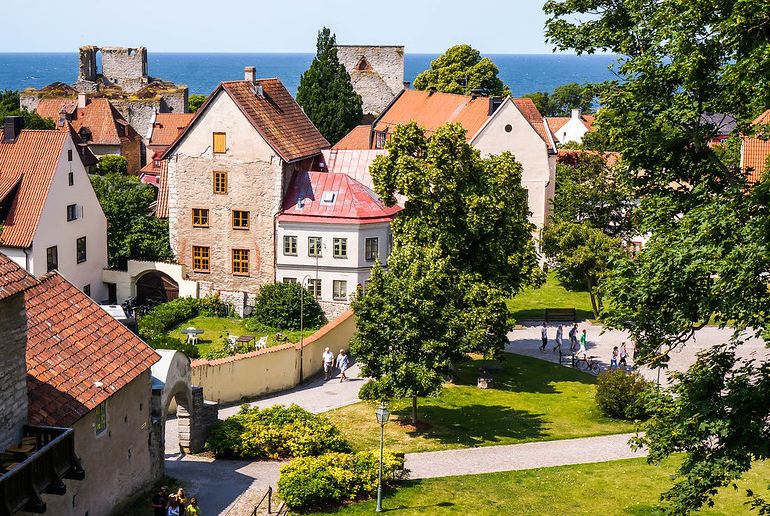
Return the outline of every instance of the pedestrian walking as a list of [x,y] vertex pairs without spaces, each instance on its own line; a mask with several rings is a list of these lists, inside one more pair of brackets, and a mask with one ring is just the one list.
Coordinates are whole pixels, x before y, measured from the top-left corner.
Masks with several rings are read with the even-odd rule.
[[168,494],[168,488],[165,486],[161,486],[157,494],[153,496],[151,503],[151,508],[152,506],[154,516],[167,516]]
[[577,354],[581,354],[582,353],[584,357],[587,355],[587,351],[586,347],[587,341],[586,329],[583,329],[579,340],[579,348],[577,352]]
[[179,516],[183,516],[186,514],[185,510],[188,501],[184,488],[180,487],[176,494],[177,500],[179,504]]
[[611,358],[610,363],[610,368],[613,369],[617,369],[618,365],[618,363],[619,351],[617,346],[614,346],[613,349]]
[[179,503],[175,494],[170,494],[168,501],[167,516],[180,516]]
[[628,353],[626,345],[626,342],[622,342],[619,353],[619,365],[621,365],[625,368],[627,368],[628,367],[627,362]]
[[186,516],[200,516],[200,510],[198,506],[197,499],[196,497],[191,497],[189,505],[186,508]]
[[349,366],[349,357],[343,348],[341,349],[339,354],[337,358],[337,366],[340,370],[340,382],[341,382],[347,379],[345,373]]
[[562,346],[563,336],[563,327],[560,323],[557,328],[555,341],[556,339],[556,344],[554,348],[554,352],[560,352],[561,346]]
[[547,345],[548,340],[547,327],[547,323],[545,322],[544,321],[541,330],[541,339],[542,343],[540,347],[540,352],[545,352],[545,349]]
[[329,347],[326,347],[322,357],[323,361],[324,375],[325,382],[331,378],[334,361],[334,356]]
[[578,336],[577,338],[578,330],[578,326],[576,322],[569,332],[570,346],[570,350],[574,352],[578,347]]

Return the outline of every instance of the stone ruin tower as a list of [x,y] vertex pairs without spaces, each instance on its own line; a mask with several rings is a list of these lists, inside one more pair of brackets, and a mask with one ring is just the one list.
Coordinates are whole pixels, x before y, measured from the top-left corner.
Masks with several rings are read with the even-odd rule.
[[383,112],[387,106],[399,92],[405,87],[404,78],[404,46],[341,45],[336,45],[338,60],[344,65],[350,76],[352,84],[356,92],[362,97],[365,119],[370,121]]
[[118,47],[104,47],[100,48],[90,45],[81,47],[79,51],[80,60],[76,88],[82,92],[96,92],[98,79],[96,56],[97,52],[101,52],[102,64],[102,81],[106,87],[116,86],[128,93],[134,93],[142,89],[150,82],[147,63],[147,49],[143,47],[130,48]]

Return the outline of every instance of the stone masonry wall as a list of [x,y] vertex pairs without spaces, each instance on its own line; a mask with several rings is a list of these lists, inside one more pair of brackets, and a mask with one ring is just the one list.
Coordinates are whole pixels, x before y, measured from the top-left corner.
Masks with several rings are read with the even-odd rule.
[[341,45],[337,47],[337,56],[350,75],[355,91],[361,95],[363,103],[363,113],[368,114],[379,115],[399,91],[403,89],[404,73],[404,46],[369,46]]
[[102,61],[102,74],[106,82],[119,86],[128,92],[133,92],[138,90],[148,83],[147,62],[147,51],[145,47],[130,48],[116,47],[101,47]]
[[0,374],[0,427],[0,450],[4,450],[8,445],[20,438],[22,426],[26,423],[28,402],[26,383],[26,362],[25,358],[27,325],[24,298],[23,294],[17,294],[0,302]]

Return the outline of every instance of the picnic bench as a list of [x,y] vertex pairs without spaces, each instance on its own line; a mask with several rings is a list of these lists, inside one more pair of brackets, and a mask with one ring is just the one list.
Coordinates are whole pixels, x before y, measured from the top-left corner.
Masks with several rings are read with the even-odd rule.
[[545,308],[545,322],[549,323],[554,321],[569,322],[576,322],[576,312],[575,308]]

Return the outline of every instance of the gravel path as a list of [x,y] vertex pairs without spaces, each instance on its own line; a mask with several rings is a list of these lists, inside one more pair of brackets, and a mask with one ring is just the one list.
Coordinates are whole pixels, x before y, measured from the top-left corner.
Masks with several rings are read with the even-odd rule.
[[627,442],[634,434],[618,434],[614,435],[573,439],[439,451],[406,454],[406,468],[410,471],[409,479],[418,479],[531,469],[544,467],[601,462],[646,456],[646,450],[632,451]]

